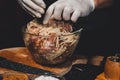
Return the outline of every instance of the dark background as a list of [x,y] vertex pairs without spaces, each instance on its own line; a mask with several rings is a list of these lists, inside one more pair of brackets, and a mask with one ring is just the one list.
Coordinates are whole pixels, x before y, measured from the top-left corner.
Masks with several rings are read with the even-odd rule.
[[[115,2],[112,6],[104,8],[105,9],[100,9],[96,10],[89,15],[89,16],[81,18],[78,21],[75,25],[76,27],[80,27],[82,26],[84,30],[83,31],[81,35],[81,36],[78,47],[76,48],[76,52],[74,53],[78,54],[76,53],[87,55],[106,55],[112,55],[115,53],[120,52],[120,28],[119,30],[120,24],[120,7],[119,0],[114,0]],[[15,0],[0,0],[0,49],[14,47],[19,47],[24,46],[24,43],[21,30],[23,25],[24,25],[28,22],[34,18],[32,17],[27,13],[19,6]],[[49,4],[51,3],[53,2],[49,2]]]

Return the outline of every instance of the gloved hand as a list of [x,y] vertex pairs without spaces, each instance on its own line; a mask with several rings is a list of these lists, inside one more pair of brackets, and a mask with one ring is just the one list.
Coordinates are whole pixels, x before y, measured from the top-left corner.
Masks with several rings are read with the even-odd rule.
[[49,20],[51,17],[58,20],[64,19],[65,20],[70,20],[74,22],[76,22],[79,17],[87,16],[88,14],[94,10],[94,0],[59,0],[57,1],[50,6],[49,7],[46,12],[43,23],[46,24],[47,24]]
[[17,0],[19,4],[20,4],[22,8],[26,10],[28,13],[34,17],[41,17],[41,14],[44,14],[45,11],[44,10],[46,7],[46,5],[43,0]]

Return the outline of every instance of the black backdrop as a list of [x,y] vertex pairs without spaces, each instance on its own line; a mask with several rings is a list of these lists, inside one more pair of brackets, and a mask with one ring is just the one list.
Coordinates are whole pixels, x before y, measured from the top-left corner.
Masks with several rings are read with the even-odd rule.
[[[80,27],[82,26],[84,30],[83,31],[81,35],[81,37],[77,48],[76,49],[75,53],[77,54],[94,55],[98,54],[101,55],[108,55],[113,54],[117,52],[120,52],[120,38],[119,40],[120,34],[120,28],[119,30],[120,24],[120,7],[119,0],[115,0],[115,2],[112,6],[104,8],[105,9],[100,9],[96,10],[89,15],[89,16],[81,18],[78,21],[75,25],[75,27]],[[24,43],[21,31],[22,26],[28,22],[33,19],[33,18],[20,7],[15,0],[0,0],[0,49],[7,48],[11,47],[24,46]],[[50,5],[53,2],[49,2]]]

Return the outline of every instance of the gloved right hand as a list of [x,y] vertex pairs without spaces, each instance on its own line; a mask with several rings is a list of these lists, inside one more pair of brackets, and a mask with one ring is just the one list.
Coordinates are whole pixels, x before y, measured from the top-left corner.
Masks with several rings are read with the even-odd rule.
[[44,10],[46,7],[46,5],[43,0],[17,0],[19,4],[20,4],[23,9],[25,9],[25,11],[26,11],[31,15],[34,17],[36,17],[40,18],[42,13],[43,15],[45,11]]
[[57,1],[50,5],[47,10],[45,16],[43,23],[46,24],[47,24],[50,18],[53,18],[59,20],[63,20],[61,19],[66,20],[71,20],[72,22],[76,22],[77,21],[79,17],[83,17],[89,15],[95,8],[94,0],[57,0]]

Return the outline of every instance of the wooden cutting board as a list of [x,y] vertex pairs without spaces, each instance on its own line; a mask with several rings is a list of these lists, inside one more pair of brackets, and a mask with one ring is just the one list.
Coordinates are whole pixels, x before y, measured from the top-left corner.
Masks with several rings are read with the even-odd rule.
[[[0,50],[0,56],[8,59],[9,60],[23,64],[34,67],[38,68],[52,72],[56,73],[60,75],[64,75],[70,71],[72,67],[72,65],[77,64],[86,64],[87,63],[87,59],[82,57],[78,57],[78,56],[74,58],[73,58],[72,62],[68,61],[66,64],[56,67],[52,67],[44,66],[35,62],[33,59],[33,56],[32,58],[31,54],[26,47],[16,47],[14,48],[9,48]],[[11,70],[7,70],[2,68],[0,68],[0,71],[5,72],[6,71],[11,72]]]

